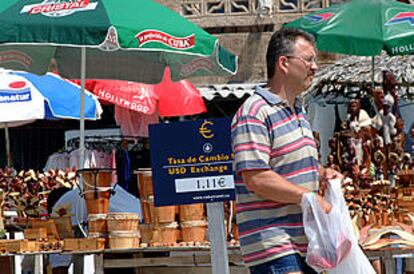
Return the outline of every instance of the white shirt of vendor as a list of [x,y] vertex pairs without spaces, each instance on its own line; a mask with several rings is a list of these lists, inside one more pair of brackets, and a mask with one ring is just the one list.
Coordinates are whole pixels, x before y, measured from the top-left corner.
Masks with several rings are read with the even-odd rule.
[[[140,200],[125,190],[119,185],[115,184],[114,189],[114,194],[110,198],[109,212],[124,212],[137,213],[140,219],[142,219],[142,212],[140,202]],[[82,222],[87,222],[87,216],[86,205],[84,199],[80,195],[79,188],[74,188],[63,195],[55,204],[53,208],[53,211],[58,207],[70,205],[71,212],[72,216],[72,225],[78,225],[78,220]]]

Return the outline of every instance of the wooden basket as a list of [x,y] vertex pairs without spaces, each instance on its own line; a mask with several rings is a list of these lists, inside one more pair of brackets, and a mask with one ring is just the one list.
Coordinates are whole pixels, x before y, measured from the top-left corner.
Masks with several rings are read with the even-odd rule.
[[78,171],[81,175],[84,183],[83,186],[83,191],[93,191],[96,184],[96,187],[109,187],[111,186],[112,178],[112,170],[104,169],[85,169],[81,170]]
[[96,232],[89,232],[88,234],[88,238],[94,239],[98,238],[102,238],[104,239],[108,238],[108,233]]
[[207,222],[202,220],[203,221],[193,221],[183,222],[181,223],[182,241],[185,242],[204,242],[206,241],[207,229]]
[[205,219],[205,213],[204,204],[200,204],[180,205],[179,208],[179,218],[181,222],[203,220]]
[[89,214],[88,217],[88,232],[91,233],[107,233],[108,229],[107,224],[107,214]]
[[[150,202],[146,199],[140,199],[142,211],[143,217],[143,223],[147,224],[151,224],[155,223],[155,216],[151,215],[150,204]],[[152,205],[153,207],[153,204]]]
[[94,193],[86,193],[84,197],[88,214],[107,214],[109,210],[110,191],[107,191],[103,192],[98,192],[97,194],[97,198],[95,198]]
[[113,231],[109,233],[108,247],[111,249],[122,249],[139,248],[141,235],[139,231]]
[[156,243],[161,244],[168,245],[172,245],[177,243],[178,229],[178,223],[176,222],[171,222],[173,223],[163,224],[159,224],[156,226],[154,226],[152,238],[152,244]]
[[132,213],[109,213],[107,217],[108,232],[109,231],[137,231],[138,229],[139,222],[139,218],[138,214]]
[[135,172],[137,175],[138,183],[138,187],[141,199],[146,199],[150,196],[154,196],[153,185],[152,176],[152,172],[151,168],[141,168],[143,169],[139,169]]
[[88,214],[104,214],[108,213],[109,209],[110,190],[102,191],[98,188],[107,188],[111,186],[112,176],[112,170],[102,169],[84,169],[79,171],[83,179],[83,192],[87,210]]
[[152,219],[157,223],[171,223],[175,221],[176,206],[167,206],[155,207],[154,204],[154,197],[151,195],[148,199],[150,211],[151,219]]
[[149,244],[152,242],[153,232],[154,226],[151,224],[141,224],[139,225],[139,229],[141,236],[141,242],[144,243]]

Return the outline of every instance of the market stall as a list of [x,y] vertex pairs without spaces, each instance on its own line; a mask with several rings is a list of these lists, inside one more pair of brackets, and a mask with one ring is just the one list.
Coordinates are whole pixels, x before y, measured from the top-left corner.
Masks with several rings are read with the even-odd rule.
[[413,110],[412,97],[412,56],[403,56],[389,57],[384,54],[374,64],[378,71],[375,75],[375,83],[371,82],[371,59],[367,57],[351,57],[342,59],[318,72],[317,80],[306,95],[308,103],[311,121],[319,139],[321,158],[324,165],[338,170],[346,176],[343,186],[343,190],[355,228],[358,232],[360,244],[368,255],[380,254],[388,272],[395,271],[394,255],[404,252],[404,258],[413,258],[412,249],[414,245],[413,218],[414,203],[412,194],[414,175],[412,153],[413,137],[412,132],[413,122],[411,114]]
[[[5,221],[8,233],[23,232],[24,239],[18,239],[0,240],[0,256],[35,255],[34,268],[39,274],[46,261],[44,257],[50,254],[81,255],[95,254],[95,266],[97,273],[102,273],[104,267],[110,267],[113,260],[112,267],[147,267],[150,261],[153,266],[160,265],[179,265],[196,266],[200,264],[209,265],[209,257],[210,245],[207,239],[207,227],[205,205],[200,204],[164,207],[154,207],[154,195],[152,185],[151,171],[143,169],[137,172],[138,181],[140,186],[141,203],[143,210],[143,222],[138,225],[138,216],[134,214],[122,213],[108,213],[108,202],[110,195],[110,190],[104,191],[100,188],[96,195],[93,186],[96,182],[99,188],[111,180],[111,173],[104,170],[85,170],[81,172],[87,186],[92,186],[91,191],[84,189],[87,209],[89,214],[86,227],[88,232],[86,238],[77,238],[73,232],[69,214],[70,209],[63,206],[55,208],[50,218],[42,217],[47,215],[47,195],[51,190],[55,190],[61,187],[76,187],[78,181],[74,172],[50,171],[42,173],[31,171],[15,173],[10,169],[4,169],[1,174],[2,189],[6,189],[7,197],[4,206],[6,212],[16,208],[18,216],[7,217]],[[103,261],[105,254],[121,254],[141,254],[142,260],[129,259],[117,261],[117,257]],[[234,224],[228,233],[228,246],[237,249],[237,231]],[[147,252],[154,254],[161,258],[144,259]],[[231,214],[227,213],[227,224],[231,223]],[[235,260],[231,254],[231,262]],[[166,257],[165,252],[171,254]],[[232,210],[227,207],[227,212]]]

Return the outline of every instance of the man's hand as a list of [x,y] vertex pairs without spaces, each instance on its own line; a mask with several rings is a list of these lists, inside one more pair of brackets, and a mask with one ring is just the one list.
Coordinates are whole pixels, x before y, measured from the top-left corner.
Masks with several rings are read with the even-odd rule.
[[332,209],[332,205],[321,196],[322,195],[317,194],[316,195],[319,205],[324,212],[328,214],[331,210]]
[[329,180],[335,179],[339,179],[343,180],[344,178],[344,176],[342,174],[335,170],[331,168],[328,168],[320,167],[318,171],[319,175],[319,183],[320,181],[319,191],[320,195],[324,196],[328,185]]

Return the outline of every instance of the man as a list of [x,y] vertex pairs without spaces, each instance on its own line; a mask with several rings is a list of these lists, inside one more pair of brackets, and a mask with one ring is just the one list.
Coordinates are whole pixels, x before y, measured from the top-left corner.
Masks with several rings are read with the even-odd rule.
[[[292,29],[281,29],[273,34],[268,45],[266,58],[267,62],[268,83],[266,87],[257,87],[255,92],[240,108],[233,119],[232,126],[232,142],[235,159],[237,202],[237,220],[240,233],[241,248],[244,260],[252,274],[281,273],[315,273],[305,262],[304,257],[307,247],[307,240],[304,233],[300,203],[304,194],[318,189],[318,153],[309,123],[305,118],[302,106],[296,97],[309,87],[317,69],[316,54],[313,37],[303,31]],[[320,206],[326,212],[330,212],[331,206],[321,195],[317,194]],[[327,179],[326,171],[323,171],[322,178]],[[329,177],[334,177],[330,172]]]

